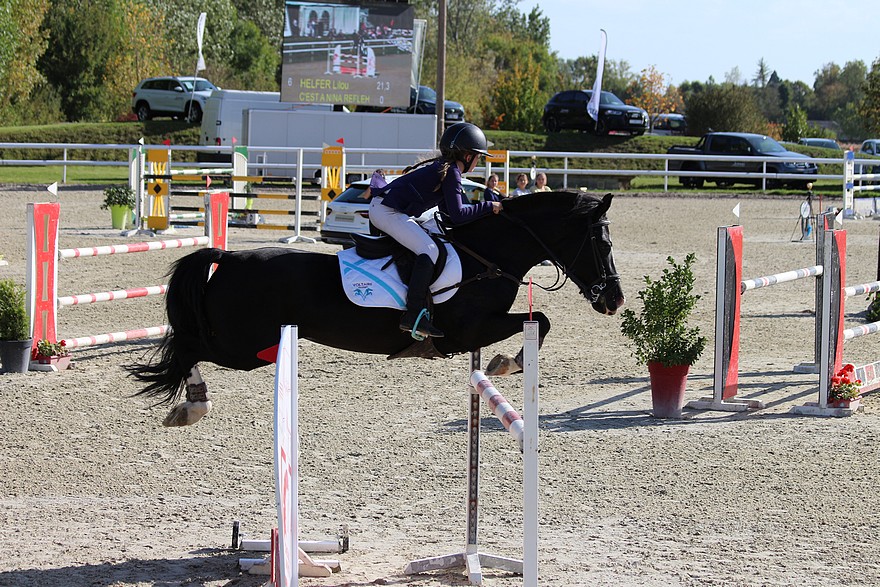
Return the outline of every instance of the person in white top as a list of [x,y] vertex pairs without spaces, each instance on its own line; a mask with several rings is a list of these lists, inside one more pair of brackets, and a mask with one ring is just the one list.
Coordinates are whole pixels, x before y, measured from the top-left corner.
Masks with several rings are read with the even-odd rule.
[[536,175],[534,187],[532,191],[535,192],[543,192],[552,191],[550,187],[547,184],[547,178],[545,173],[541,172]]
[[517,175],[516,182],[517,187],[513,191],[511,194],[512,198],[530,193],[527,187],[528,185],[528,177],[525,173],[521,173]]

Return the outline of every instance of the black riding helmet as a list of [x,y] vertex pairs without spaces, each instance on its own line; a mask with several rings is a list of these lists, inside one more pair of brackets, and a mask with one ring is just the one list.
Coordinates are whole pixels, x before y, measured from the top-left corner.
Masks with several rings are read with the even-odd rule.
[[474,124],[463,122],[452,125],[446,129],[440,140],[440,151],[443,156],[457,161],[468,162],[467,154],[474,154],[488,155],[488,142],[482,130]]

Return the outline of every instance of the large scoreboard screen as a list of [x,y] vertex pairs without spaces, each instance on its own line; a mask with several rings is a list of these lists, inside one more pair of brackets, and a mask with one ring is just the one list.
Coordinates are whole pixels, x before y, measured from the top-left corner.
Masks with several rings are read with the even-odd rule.
[[285,8],[284,32],[282,50],[281,100],[288,102],[336,104],[381,107],[409,107],[414,44],[412,7],[401,3],[332,3],[287,1]]

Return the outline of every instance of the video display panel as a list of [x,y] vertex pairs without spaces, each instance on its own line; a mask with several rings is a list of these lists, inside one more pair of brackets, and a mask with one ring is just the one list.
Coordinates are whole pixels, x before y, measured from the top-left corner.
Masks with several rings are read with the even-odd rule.
[[410,102],[410,89],[414,45],[413,26],[414,9],[406,4],[390,3],[332,3],[291,1],[286,3],[282,51],[281,101],[289,102],[354,105],[377,107],[408,107]]

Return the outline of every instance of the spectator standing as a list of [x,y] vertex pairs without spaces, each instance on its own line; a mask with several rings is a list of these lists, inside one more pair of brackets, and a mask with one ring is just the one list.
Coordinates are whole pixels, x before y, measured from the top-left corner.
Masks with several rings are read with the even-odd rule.
[[536,175],[534,188],[533,188],[532,192],[548,192],[553,190],[547,185],[547,177],[545,173],[541,172]]
[[498,181],[499,179],[497,174],[492,173],[487,180],[483,196],[483,200],[488,202],[495,201],[501,201],[504,197],[497,189]]
[[530,193],[528,189],[528,177],[525,173],[521,173],[517,175],[516,182],[517,187],[513,191],[511,195],[512,197],[516,197]]

